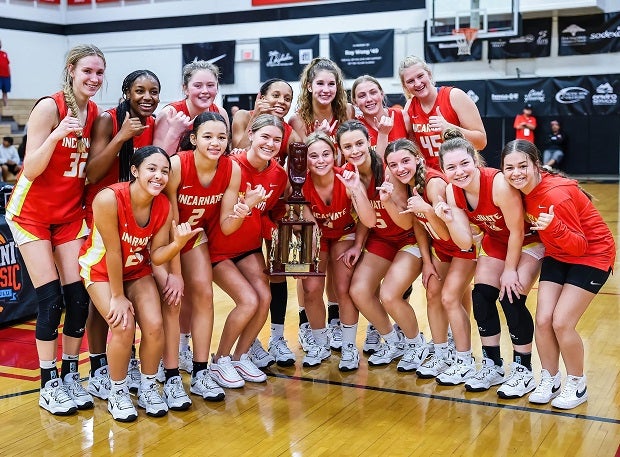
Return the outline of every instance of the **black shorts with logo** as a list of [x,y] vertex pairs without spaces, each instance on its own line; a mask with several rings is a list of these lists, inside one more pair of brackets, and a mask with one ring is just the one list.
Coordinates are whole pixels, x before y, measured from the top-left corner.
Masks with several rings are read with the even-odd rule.
[[561,285],[566,284],[570,284],[595,294],[599,292],[611,273],[611,269],[607,271],[589,266],[578,264],[566,263],[547,256],[543,259],[539,281],[547,281],[556,283]]

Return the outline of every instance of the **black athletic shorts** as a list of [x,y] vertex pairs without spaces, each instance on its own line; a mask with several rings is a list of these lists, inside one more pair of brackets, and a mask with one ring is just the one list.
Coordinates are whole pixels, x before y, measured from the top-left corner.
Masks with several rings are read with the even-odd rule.
[[595,294],[599,292],[611,273],[611,269],[607,271],[589,266],[562,262],[546,255],[543,259],[539,281],[548,281],[562,285],[566,284],[570,284]]

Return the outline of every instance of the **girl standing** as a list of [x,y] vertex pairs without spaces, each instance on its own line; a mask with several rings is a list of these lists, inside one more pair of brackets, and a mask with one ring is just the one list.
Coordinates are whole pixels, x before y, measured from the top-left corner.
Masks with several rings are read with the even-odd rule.
[[[584,349],[582,340],[576,329],[578,321],[608,278],[615,262],[615,244],[612,234],[591,201],[591,197],[579,188],[576,182],[561,176],[545,172],[542,168],[539,151],[530,141],[517,140],[507,143],[502,152],[502,168],[509,184],[524,194],[525,213],[546,248],[540,276],[536,315],[536,343],[542,365],[541,381],[529,397],[529,402],[542,404],[550,402],[553,407],[564,409],[571,409],[587,401],[587,385],[584,370]],[[559,370],[559,356],[563,359],[567,373],[566,382],[561,390],[561,374]]]
[[[6,219],[22,256],[35,289],[38,301],[38,314],[35,334],[41,373],[41,386],[39,405],[53,414],[63,415],[72,414],[78,409],[93,408],[93,399],[79,383],[78,356],[88,313],[88,296],[80,279],[77,258],[87,232],[82,201],[86,176],[84,169],[89,151],[92,126],[99,110],[91,99],[102,85],[105,68],[105,59],[101,51],[93,45],[77,45],[68,52],[63,73],[63,87],[61,91],[39,100],[32,111],[28,123],[30,130],[23,167],[6,209]],[[63,353],[59,380],[56,364],[58,330],[63,309],[63,295],[66,306],[62,345]]]

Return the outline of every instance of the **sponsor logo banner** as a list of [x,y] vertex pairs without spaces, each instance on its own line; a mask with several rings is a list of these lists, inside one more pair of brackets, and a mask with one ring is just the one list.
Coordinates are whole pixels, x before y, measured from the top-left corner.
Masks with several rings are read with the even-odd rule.
[[318,56],[319,52],[319,35],[309,35],[305,36],[280,37],[272,38],[260,38],[260,80],[265,81],[271,78],[280,78],[289,81],[298,81],[304,66],[311,62],[313,58]]
[[620,52],[620,12],[580,16],[564,17],[558,17],[559,44],[558,55],[562,56],[595,54],[600,53]]
[[488,49],[490,59],[539,58],[538,57],[550,57],[550,49],[552,21],[551,18],[531,19],[522,21],[522,35],[514,37],[493,39],[489,40]]
[[218,67],[220,74],[220,84],[234,84],[235,52],[236,41],[223,41],[221,42],[197,43],[183,44],[182,49],[183,65],[196,60],[203,60],[211,62]]

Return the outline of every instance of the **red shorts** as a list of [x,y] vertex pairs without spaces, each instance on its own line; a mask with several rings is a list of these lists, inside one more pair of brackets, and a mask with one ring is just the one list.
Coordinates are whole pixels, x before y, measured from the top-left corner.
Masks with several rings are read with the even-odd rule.
[[404,251],[421,258],[421,254],[413,236],[409,236],[398,239],[386,239],[378,237],[371,231],[366,242],[364,250],[368,252],[383,258],[389,261],[393,261],[396,255],[400,251]]
[[53,247],[88,236],[89,230],[84,219],[80,219],[72,222],[51,225],[30,220],[25,219],[18,216],[13,216],[6,220],[11,231],[15,242],[18,246],[32,241],[45,240],[50,241]]
[[493,238],[485,234],[482,240],[480,249],[479,256],[486,256],[494,258],[501,260],[505,260],[506,258],[508,246],[507,241],[506,243],[502,240],[498,240],[497,238]]
[[457,249],[452,249],[446,248],[441,244],[433,242],[432,247],[431,245],[432,254],[437,258],[443,263],[450,263],[453,258],[460,258],[470,260],[475,260],[477,255],[475,248],[465,251]]
[[203,231],[191,238],[183,247],[180,252],[182,254],[188,252],[192,249],[208,242],[206,231],[203,228]]

